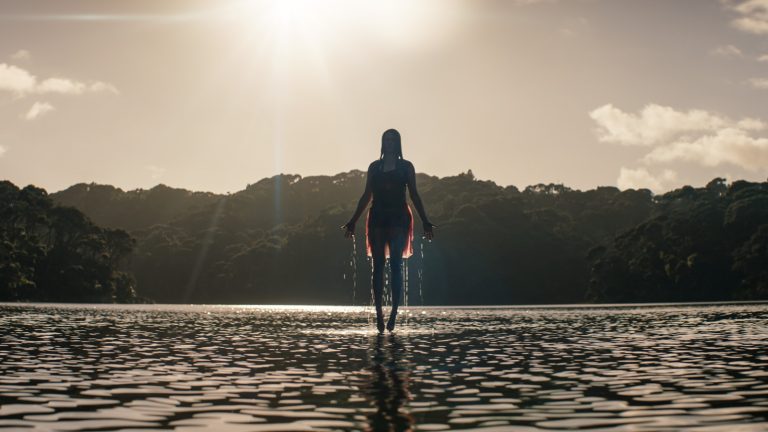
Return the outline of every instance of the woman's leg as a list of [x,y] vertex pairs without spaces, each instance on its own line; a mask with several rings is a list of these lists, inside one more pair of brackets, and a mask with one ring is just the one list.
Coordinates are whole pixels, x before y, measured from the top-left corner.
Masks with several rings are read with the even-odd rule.
[[389,230],[388,236],[387,240],[389,244],[390,256],[391,282],[392,292],[392,306],[389,320],[387,327],[390,331],[394,329],[395,320],[403,290],[403,270],[402,272],[403,260],[402,255],[406,242],[407,231],[398,228],[394,228]]
[[374,301],[377,317],[377,326],[380,332],[384,331],[383,324],[382,297],[383,293],[384,281],[385,252],[386,240],[386,231],[382,228],[372,228],[369,232],[373,264],[372,285]]

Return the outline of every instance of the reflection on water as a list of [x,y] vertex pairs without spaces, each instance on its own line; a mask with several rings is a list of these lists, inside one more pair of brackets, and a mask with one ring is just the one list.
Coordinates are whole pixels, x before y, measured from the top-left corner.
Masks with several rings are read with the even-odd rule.
[[405,346],[397,335],[378,335],[370,338],[369,358],[370,364],[370,382],[363,390],[376,409],[368,416],[369,428],[376,431],[387,430],[399,431],[412,430],[414,422],[412,417],[405,408],[406,402],[410,399],[409,386],[409,363]]
[[768,304],[617,306],[605,307],[411,308],[410,324],[392,335],[379,336],[368,324],[365,307],[38,305],[0,304],[0,428],[31,430],[210,430],[233,431],[316,430],[423,430],[472,429],[510,431],[594,430],[607,431],[768,431]]

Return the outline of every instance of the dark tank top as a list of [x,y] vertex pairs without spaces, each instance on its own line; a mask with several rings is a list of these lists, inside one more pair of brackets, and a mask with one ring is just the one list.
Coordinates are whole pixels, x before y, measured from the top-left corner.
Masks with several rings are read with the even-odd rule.
[[372,171],[371,187],[373,199],[369,224],[377,227],[399,227],[408,228],[411,222],[411,216],[408,210],[406,200],[407,174],[406,165],[399,158],[395,163],[395,168],[389,171],[383,171],[383,161],[378,161]]

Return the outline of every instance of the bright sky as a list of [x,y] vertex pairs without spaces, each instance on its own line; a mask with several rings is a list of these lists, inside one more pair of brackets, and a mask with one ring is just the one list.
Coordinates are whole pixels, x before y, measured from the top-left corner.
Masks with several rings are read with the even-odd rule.
[[0,6],[0,177],[22,186],[32,183],[53,192],[79,182],[107,183],[126,189],[151,187],[159,183],[196,190],[232,193],[262,178],[281,173],[328,175],[365,167],[378,156],[381,133],[395,127],[402,133],[404,155],[422,172],[443,177],[472,169],[477,177],[522,188],[530,184],[555,182],[582,189],[613,185],[665,191],[683,184],[702,185],[716,176],[764,181],[768,175],[768,0],[275,0],[127,0],[123,1],[3,0]]

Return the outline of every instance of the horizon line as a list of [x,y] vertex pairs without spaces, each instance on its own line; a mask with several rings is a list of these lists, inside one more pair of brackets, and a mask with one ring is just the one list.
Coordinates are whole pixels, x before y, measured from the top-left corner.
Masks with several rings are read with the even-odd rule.
[[[80,181],[58,190],[50,191],[44,187],[33,183],[29,183],[23,187],[11,180],[6,178],[0,181],[7,181],[15,185],[20,188],[31,186],[42,188],[49,194],[59,193],[78,185],[83,185],[110,186],[125,192],[142,191],[151,190],[159,186],[165,186],[172,189],[178,189],[196,193],[208,193],[216,195],[227,195],[239,192],[246,189],[250,186],[259,182],[281,176],[297,176],[301,179],[313,177],[332,177],[347,173],[351,173],[356,171],[364,173],[367,171],[355,168],[350,170],[341,172],[334,174],[323,174],[303,175],[295,173],[280,173],[269,176],[263,177],[252,183],[246,183],[243,188],[233,191],[216,192],[209,190],[196,190],[181,186],[174,186],[161,182],[157,183],[153,186],[147,188],[143,187],[135,187],[131,188],[118,186],[114,184],[97,182],[98,181]],[[474,181],[491,182],[502,188],[506,188],[511,186],[521,191],[530,186],[543,185],[560,185],[565,186],[575,192],[585,192],[599,189],[600,188],[615,188],[621,191],[636,190],[649,190],[653,196],[661,195],[688,186],[695,187],[692,185],[684,185],[677,188],[672,188],[662,192],[655,192],[651,189],[647,188],[632,188],[622,189],[615,185],[597,185],[588,189],[581,189],[568,186],[563,182],[552,182],[546,183],[542,182],[530,184],[525,187],[521,188],[513,184],[502,185],[491,179],[481,179],[477,177],[472,173]],[[469,169],[465,172],[460,172],[454,175],[448,175],[442,177],[421,172],[415,173],[439,179],[451,177],[456,177],[469,174],[473,171]],[[730,180],[720,176],[716,176],[707,182],[720,178],[725,179],[729,185],[737,181],[750,181],[742,178]]]

